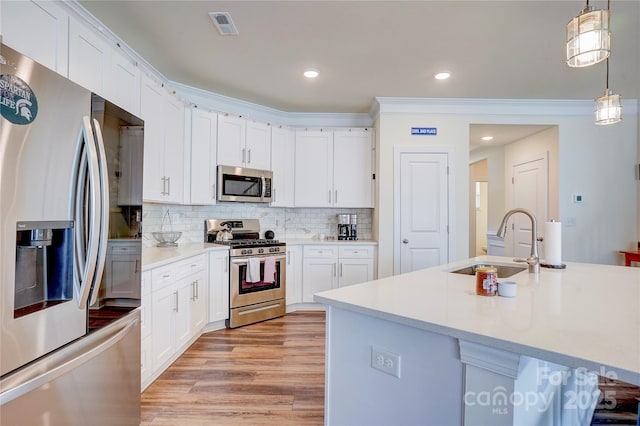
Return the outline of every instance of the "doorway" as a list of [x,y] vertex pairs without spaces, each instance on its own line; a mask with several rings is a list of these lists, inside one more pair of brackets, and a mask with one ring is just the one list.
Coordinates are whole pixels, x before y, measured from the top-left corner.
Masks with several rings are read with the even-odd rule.
[[396,147],[394,154],[394,214],[399,220],[394,221],[394,274],[400,274],[447,263],[450,256],[450,242],[449,225],[452,211],[449,191],[452,186],[451,155],[448,148]]
[[[558,179],[559,133],[557,125],[534,125],[470,124],[469,181],[469,256],[478,256],[477,248],[487,247],[487,254],[510,256],[521,256],[530,252],[531,233],[529,220],[523,215],[514,215],[509,222],[509,230],[504,241],[494,236],[505,212],[514,207],[522,207],[533,211],[538,221],[538,236],[543,236],[544,221],[559,217]],[[476,193],[480,198],[485,190],[487,195],[486,224],[485,238],[478,237],[483,224],[478,225],[478,220],[483,220],[482,211],[476,208]],[[476,182],[487,182],[487,186],[476,187]],[[474,169],[486,166],[481,173]],[[482,246],[487,236],[492,237]],[[481,138],[494,136],[488,141]]]
[[473,257],[485,254],[487,253],[488,210],[489,189],[488,174],[488,161],[484,159],[471,164],[469,174],[470,178],[469,221],[469,257]]

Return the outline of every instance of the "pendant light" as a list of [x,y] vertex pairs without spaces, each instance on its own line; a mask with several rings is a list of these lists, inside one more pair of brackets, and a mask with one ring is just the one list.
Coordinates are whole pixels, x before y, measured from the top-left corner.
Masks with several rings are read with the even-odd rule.
[[590,5],[588,0],[586,5],[579,15],[575,17],[568,23],[566,28],[567,38],[566,46],[567,64],[571,67],[584,67],[593,65],[602,61],[609,57],[610,53],[610,40],[609,21],[610,15],[608,2],[607,10],[596,10]]
[[602,97],[595,99],[595,125],[605,125],[617,123],[622,120],[622,115],[621,96],[617,94],[612,94],[612,92],[609,88],[609,60],[607,57],[606,64],[606,88]]

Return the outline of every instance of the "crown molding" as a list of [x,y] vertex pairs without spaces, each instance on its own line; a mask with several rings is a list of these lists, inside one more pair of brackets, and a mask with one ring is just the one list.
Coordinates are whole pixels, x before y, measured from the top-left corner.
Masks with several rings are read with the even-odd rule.
[[[541,99],[476,99],[454,98],[410,98],[388,97],[376,97],[377,108],[372,108],[372,112],[377,110],[378,114],[391,113],[421,113],[455,115],[490,115],[513,116],[578,116],[593,115],[594,107],[594,100],[563,100]],[[622,99],[623,114],[638,115],[639,101],[634,99],[628,100]]]
[[374,119],[368,114],[346,113],[306,113],[288,112],[207,91],[177,82],[171,80],[170,85],[179,95],[192,101],[193,106],[217,112],[234,114],[282,125],[294,127],[371,127]]

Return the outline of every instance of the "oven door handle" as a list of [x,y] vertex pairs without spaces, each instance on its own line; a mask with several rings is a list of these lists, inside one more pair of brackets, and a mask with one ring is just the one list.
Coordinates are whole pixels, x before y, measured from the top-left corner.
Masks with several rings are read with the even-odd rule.
[[273,257],[278,261],[286,261],[286,254],[282,253],[282,254],[273,255],[265,254],[258,255],[247,257],[235,258],[231,257],[231,263],[239,265],[246,264],[248,263],[248,259],[251,258],[256,258],[264,259],[268,257]]

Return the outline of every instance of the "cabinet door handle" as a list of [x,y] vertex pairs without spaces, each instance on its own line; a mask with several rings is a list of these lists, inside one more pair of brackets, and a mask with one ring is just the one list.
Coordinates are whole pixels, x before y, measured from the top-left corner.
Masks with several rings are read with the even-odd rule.
[[287,263],[288,265],[292,264],[290,262],[290,251],[287,251],[286,254]]
[[334,264],[336,263],[332,264],[333,274],[334,278],[336,275],[336,264]]
[[179,304],[178,291],[174,292],[175,300],[175,312],[179,312]]
[[402,242],[404,244],[408,244],[409,242],[409,240],[407,239],[403,239]]
[[248,149],[247,154],[247,163],[250,164],[251,162],[251,149]]
[[242,148],[242,163],[245,163],[246,153],[246,149],[244,148]]
[[335,193],[334,201],[337,205],[338,201],[338,192],[336,188]]
[[329,190],[328,191],[328,202],[331,203],[331,194],[332,196],[331,192],[333,191]]
[[136,275],[139,271],[139,261],[137,258],[135,261],[135,268],[134,273],[136,273]]
[[339,272],[339,276],[342,277],[343,275],[343,265],[344,264],[340,263],[339,268],[340,268]]

